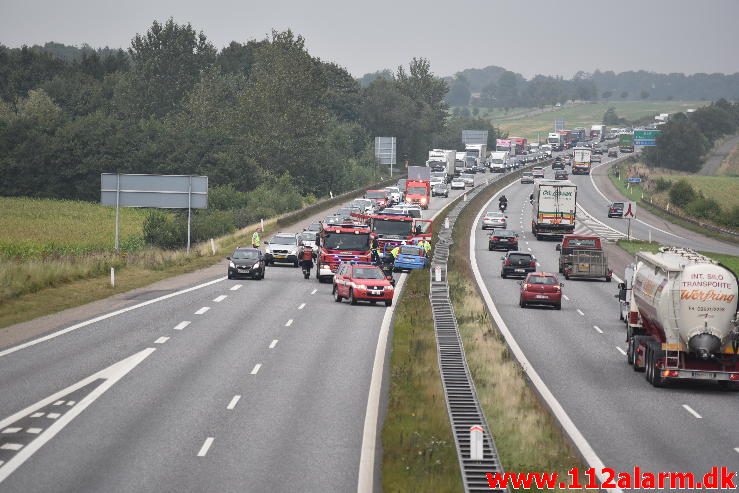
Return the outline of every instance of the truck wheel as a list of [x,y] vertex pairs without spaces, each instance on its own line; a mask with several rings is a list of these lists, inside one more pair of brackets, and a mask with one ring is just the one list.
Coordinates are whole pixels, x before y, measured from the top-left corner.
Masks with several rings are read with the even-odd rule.
[[523,299],[524,298],[520,298],[519,303],[520,307],[522,308],[526,308],[527,304]]
[[635,348],[634,347],[634,340],[633,336],[629,336],[628,338],[627,355],[627,364],[632,365],[634,365]]
[[652,372],[651,379],[650,383],[655,387],[664,387],[666,382],[666,378],[662,377],[661,370],[657,365],[659,360],[661,360],[664,356],[664,352],[660,350],[651,350],[651,366]]
[[633,359],[632,357],[633,370],[636,372],[641,372],[645,371],[645,367],[638,366],[637,361],[637,351],[640,346],[644,336],[632,336],[633,346]]
[[351,288],[349,292],[349,297],[348,299],[351,305],[355,305],[357,304],[357,300],[355,298],[353,294],[353,290]]

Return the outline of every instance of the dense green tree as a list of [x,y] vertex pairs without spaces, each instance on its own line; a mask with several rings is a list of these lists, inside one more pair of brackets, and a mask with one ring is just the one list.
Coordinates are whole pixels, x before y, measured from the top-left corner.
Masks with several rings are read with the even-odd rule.
[[644,154],[646,163],[651,166],[660,167],[693,172],[699,170],[702,165],[702,157],[708,148],[708,143],[698,127],[682,114],[678,114],[668,123],[661,127],[661,131],[657,138],[655,147],[647,148]]
[[164,25],[155,21],[145,34],[137,34],[133,39],[129,52],[132,62],[132,68],[127,77],[127,84],[120,86],[122,110],[134,117],[163,116],[178,108],[182,99],[198,80],[201,71],[215,64],[216,50],[203,33],[197,33],[190,24],[182,25],[176,24],[171,18]]
[[449,85],[449,91],[446,96],[446,102],[451,106],[467,106],[470,100],[471,94],[467,80],[462,76],[458,74],[455,78]]

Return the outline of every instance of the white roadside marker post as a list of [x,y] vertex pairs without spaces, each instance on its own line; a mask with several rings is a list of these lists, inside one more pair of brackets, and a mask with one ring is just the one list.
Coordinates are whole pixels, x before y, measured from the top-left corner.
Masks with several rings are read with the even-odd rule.
[[111,267],[110,273],[110,277],[111,287],[114,288],[115,288],[115,274],[114,267]]
[[483,428],[479,425],[475,425],[470,428],[470,460],[483,461]]
[[441,282],[442,278],[441,273],[441,269],[438,265],[435,269],[435,282]]
[[445,218],[444,223],[444,227],[445,229],[449,229],[449,219],[447,218]]
[[210,241],[212,252],[213,255],[217,254],[216,253],[216,249],[215,245],[214,240],[215,239],[211,238]]

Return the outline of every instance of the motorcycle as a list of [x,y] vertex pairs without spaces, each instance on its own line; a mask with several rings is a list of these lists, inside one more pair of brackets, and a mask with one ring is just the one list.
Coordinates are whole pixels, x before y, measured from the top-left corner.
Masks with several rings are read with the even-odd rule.
[[507,202],[500,202],[499,204],[499,208],[500,212],[504,213],[506,211],[507,207]]

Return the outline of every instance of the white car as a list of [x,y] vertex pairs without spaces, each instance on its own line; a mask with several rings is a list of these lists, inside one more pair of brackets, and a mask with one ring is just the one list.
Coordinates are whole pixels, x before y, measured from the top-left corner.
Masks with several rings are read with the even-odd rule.
[[453,190],[460,189],[464,189],[466,185],[464,180],[460,177],[455,177],[451,182],[451,189]]
[[539,166],[532,168],[532,173],[534,178],[544,178],[545,174],[544,169],[543,167],[537,167]]
[[364,213],[369,214],[373,214],[375,211],[375,203],[370,199],[355,199],[351,204],[352,207],[359,207]]
[[500,212],[494,211],[487,211],[483,219],[482,229],[484,230],[490,228],[494,229],[497,228],[501,228],[505,229],[507,226],[506,215]]
[[464,173],[460,175],[460,177],[464,182],[466,187],[473,187],[475,183],[475,174]]
[[415,218],[421,218],[421,213],[422,209],[419,205],[402,203],[395,206],[394,205],[394,209],[399,209],[405,211],[406,215]]
[[444,182],[442,178],[440,177],[432,176],[430,180],[430,184],[431,188],[438,184],[443,184]]
[[399,188],[390,186],[385,188],[386,193],[390,201],[395,204],[402,202],[402,195]]

